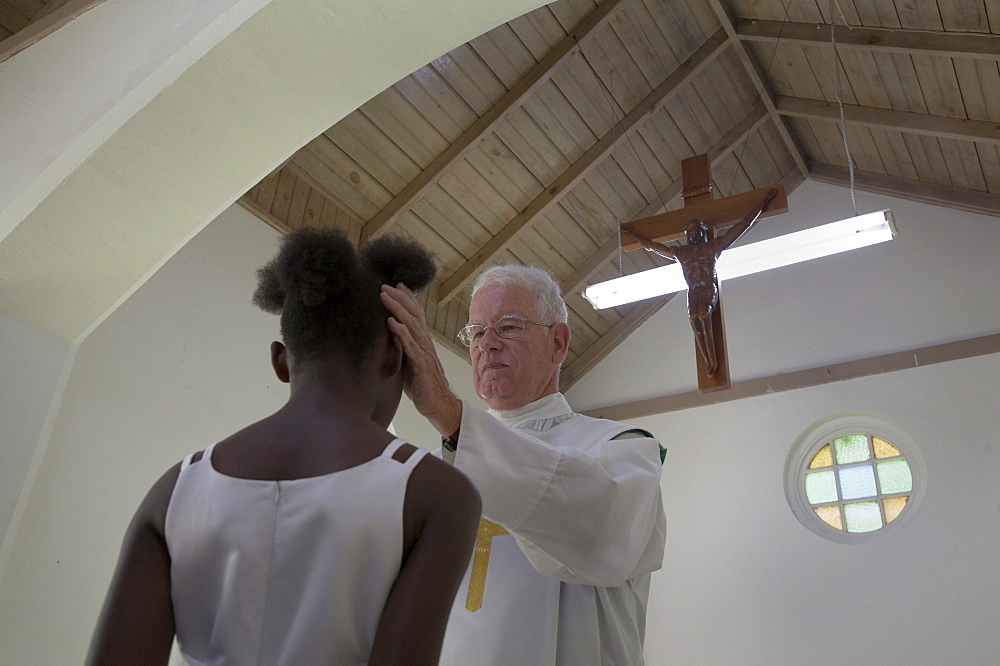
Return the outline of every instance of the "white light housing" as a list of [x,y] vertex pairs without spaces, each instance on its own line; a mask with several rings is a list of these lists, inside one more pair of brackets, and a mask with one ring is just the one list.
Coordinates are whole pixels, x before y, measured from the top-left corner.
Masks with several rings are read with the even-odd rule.
[[[717,263],[717,277],[721,281],[888,241],[897,236],[892,211],[886,209],[743,246],[730,248],[723,252]],[[590,286],[585,290],[584,295],[596,309],[603,309],[676,292],[686,290],[687,286],[678,263],[618,278]]]

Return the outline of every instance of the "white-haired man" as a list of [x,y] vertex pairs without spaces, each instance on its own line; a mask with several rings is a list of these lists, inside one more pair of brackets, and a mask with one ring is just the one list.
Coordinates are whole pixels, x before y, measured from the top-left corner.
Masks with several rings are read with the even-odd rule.
[[459,399],[450,391],[419,304],[405,288],[383,286],[383,303],[390,312],[389,327],[399,338],[413,370],[406,390],[418,410],[443,435],[443,455],[475,481],[483,500],[482,538],[453,608],[442,652],[441,664],[641,664],[650,573],[662,565],[665,525],[660,488],[661,447],[649,433],[631,426],[574,413],[558,389],[559,369],[569,349],[571,334],[559,285],[543,269],[500,265],[484,271],[474,285],[468,324],[458,336],[470,349],[475,390],[489,410]]

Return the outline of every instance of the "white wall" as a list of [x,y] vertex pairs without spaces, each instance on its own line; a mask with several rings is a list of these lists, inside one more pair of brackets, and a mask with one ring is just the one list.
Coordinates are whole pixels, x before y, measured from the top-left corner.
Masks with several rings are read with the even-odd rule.
[[128,520],[151,483],[175,461],[279,407],[287,396],[286,387],[272,377],[268,347],[279,331],[277,318],[254,309],[249,302],[255,283],[254,270],[275,253],[278,234],[241,208],[233,207],[211,223],[80,345],[57,420],[0,585],[0,664],[69,664],[82,662]]
[[[58,399],[61,375],[65,364],[69,362],[70,346],[66,341],[0,311],[0,414],[0,534],[0,543],[3,543],[35,451],[45,431],[53,401]],[[3,550],[0,548],[0,575],[2,575]]]
[[[721,287],[732,379],[736,382],[1000,332],[1000,260],[1000,219],[968,213],[858,191],[859,213],[891,208],[895,213],[899,236],[891,242],[724,282]],[[697,390],[694,343],[686,312],[686,292],[678,294],[566,394],[575,408],[583,410],[630,401]],[[789,196],[789,213],[760,221],[741,242],[747,243],[853,216],[849,189],[808,181]]]
[[[79,346],[55,424],[0,581],[0,664],[80,664],[108,586],[124,530],[147,489],[169,466],[196,450],[279,408],[287,397],[287,386],[272,377],[268,344],[279,336],[278,318],[255,309],[249,301],[255,285],[255,270],[275,254],[279,234],[237,205],[212,222],[104,322]],[[4,412],[20,415],[0,423],[3,445],[0,460],[12,462],[1,469],[3,508],[13,510],[59,376],[67,343],[6,316],[0,318],[5,350],[2,359]],[[436,449],[440,438],[404,397],[394,431],[418,445]],[[442,361],[460,395],[473,397],[469,364],[442,350]]]
[[[657,434],[668,448],[662,486],[668,522],[667,551],[663,569],[653,576],[645,651],[651,664],[1000,664],[996,622],[1000,614],[1000,578],[995,574],[1000,537],[997,527],[1000,508],[1000,354],[980,357],[639,419],[635,422]],[[837,544],[808,531],[793,515],[782,492],[785,460],[798,435],[820,418],[842,411],[870,411],[893,421],[913,438],[927,468],[926,493],[909,520],[881,538],[860,544]]]

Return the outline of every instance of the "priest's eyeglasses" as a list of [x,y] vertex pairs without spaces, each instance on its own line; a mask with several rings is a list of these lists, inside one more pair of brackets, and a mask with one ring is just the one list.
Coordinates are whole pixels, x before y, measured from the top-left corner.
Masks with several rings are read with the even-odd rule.
[[478,344],[488,328],[492,328],[501,339],[514,339],[523,335],[528,324],[534,324],[548,328],[555,324],[546,324],[528,319],[520,315],[507,315],[500,318],[493,324],[489,326],[482,324],[470,324],[461,329],[457,335],[458,340],[466,347],[471,347]]

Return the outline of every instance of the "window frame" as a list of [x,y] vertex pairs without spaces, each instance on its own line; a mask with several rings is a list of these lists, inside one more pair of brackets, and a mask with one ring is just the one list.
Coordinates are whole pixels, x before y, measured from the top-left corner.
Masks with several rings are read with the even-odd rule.
[[[825,417],[808,427],[795,441],[786,460],[784,479],[786,498],[795,517],[812,532],[829,540],[840,543],[861,543],[884,537],[900,529],[913,516],[925,493],[927,474],[923,459],[913,439],[902,428],[877,414],[865,412],[844,412]],[[829,525],[818,516],[806,497],[805,478],[808,464],[823,446],[842,436],[859,433],[882,438],[897,448],[910,466],[912,486],[906,505],[895,519],[878,529],[866,532],[849,532]],[[881,505],[881,499],[900,495],[897,492],[874,495]]]

